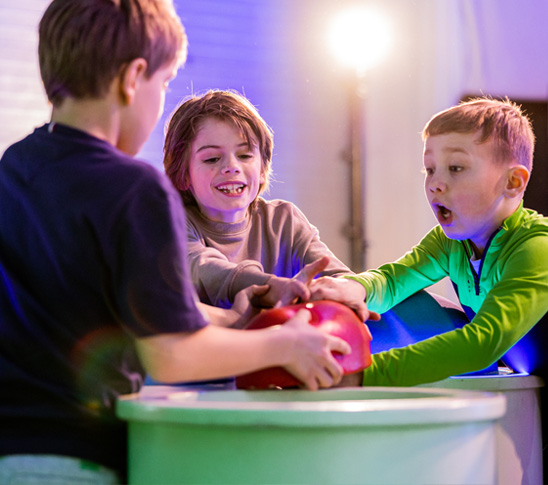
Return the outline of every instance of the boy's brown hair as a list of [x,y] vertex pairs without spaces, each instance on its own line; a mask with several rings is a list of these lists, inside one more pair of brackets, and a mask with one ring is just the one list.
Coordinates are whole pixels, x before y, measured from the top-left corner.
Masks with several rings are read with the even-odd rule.
[[239,130],[249,146],[253,146],[255,139],[258,144],[262,165],[262,171],[265,182],[259,186],[259,194],[263,193],[268,187],[270,178],[273,147],[273,132],[247,98],[233,91],[221,90],[211,90],[202,95],[193,95],[185,99],[172,114],[166,126],[166,131],[164,147],[164,167],[166,173],[173,183],[180,191],[185,204],[195,204],[195,199],[190,190],[188,173],[190,161],[191,147],[204,121],[209,118],[215,118],[232,124]]
[[54,107],[58,107],[66,97],[78,99],[99,98],[105,95],[114,79],[128,63],[138,58],[144,58],[147,62],[146,76],[150,77],[160,68],[176,60],[182,64],[186,57],[187,41],[183,26],[175,12],[172,0],[53,0],[42,17],[39,28],[39,59],[42,78],[48,98]]
[[467,101],[436,114],[426,125],[422,134],[424,140],[429,137],[453,132],[466,134],[480,132],[479,143],[483,143],[493,136],[495,142],[496,158],[502,162],[516,162],[524,166],[531,172],[532,168],[535,139],[530,121],[517,104],[507,99],[499,100],[482,97]]

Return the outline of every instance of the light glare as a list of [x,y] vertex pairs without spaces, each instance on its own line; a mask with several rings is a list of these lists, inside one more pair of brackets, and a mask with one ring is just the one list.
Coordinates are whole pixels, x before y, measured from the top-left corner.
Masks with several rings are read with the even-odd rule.
[[386,19],[379,11],[364,7],[355,7],[340,12],[333,20],[329,33],[329,45],[334,55],[339,58],[342,64],[355,69],[359,72],[365,71],[379,62],[385,55],[388,50],[390,42],[389,28]]

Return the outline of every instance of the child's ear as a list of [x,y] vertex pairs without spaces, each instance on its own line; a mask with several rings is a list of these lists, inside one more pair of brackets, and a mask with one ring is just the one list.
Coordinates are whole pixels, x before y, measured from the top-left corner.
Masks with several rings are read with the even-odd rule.
[[147,61],[142,58],[137,58],[130,62],[121,69],[119,76],[119,90],[121,98],[124,104],[128,105],[132,103],[142,77],[145,75],[147,67]]
[[514,197],[522,195],[525,190],[529,180],[530,176],[530,172],[525,166],[521,165],[517,165],[510,168],[507,173],[507,178],[505,190],[505,195],[508,197]]

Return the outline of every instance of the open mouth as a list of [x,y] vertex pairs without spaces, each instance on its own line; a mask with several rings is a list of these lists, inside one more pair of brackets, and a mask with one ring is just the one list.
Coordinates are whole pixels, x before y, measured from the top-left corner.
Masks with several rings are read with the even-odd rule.
[[225,194],[230,195],[241,194],[244,190],[246,186],[245,184],[236,183],[232,183],[230,184],[222,184],[216,187],[216,189]]
[[452,217],[452,211],[450,210],[444,206],[437,204],[439,205],[436,205],[438,220],[441,222],[450,222]]

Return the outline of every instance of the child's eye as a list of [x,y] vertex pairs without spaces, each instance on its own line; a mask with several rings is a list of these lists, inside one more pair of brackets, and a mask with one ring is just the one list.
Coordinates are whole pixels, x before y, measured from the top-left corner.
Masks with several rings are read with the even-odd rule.
[[457,173],[462,171],[464,167],[456,165],[452,165],[449,167],[449,171],[453,173]]
[[204,158],[203,163],[210,164],[216,163],[219,159],[219,157],[211,157],[206,159],[205,160]]
[[423,167],[422,171],[421,172],[425,175],[433,175],[435,169],[427,167]]
[[244,153],[246,154],[240,154],[239,157],[241,159],[247,160],[253,158],[253,155],[248,153]]

